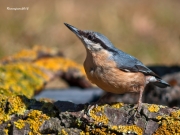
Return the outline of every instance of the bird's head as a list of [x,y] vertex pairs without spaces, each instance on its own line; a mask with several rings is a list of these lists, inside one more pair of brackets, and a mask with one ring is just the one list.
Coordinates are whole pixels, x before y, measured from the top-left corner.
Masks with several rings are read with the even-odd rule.
[[109,51],[115,51],[115,47],[113,45],[109,40],[108,38],[101,34],[97,32],[90,31],[84,30],[85,31],[81,30],[80,30],[66,23],[64,23],[72,32],[76,34],[77,37],[81,40],[85,47],[87,51],[94,52],[98,52],[104,50],[104,49]]

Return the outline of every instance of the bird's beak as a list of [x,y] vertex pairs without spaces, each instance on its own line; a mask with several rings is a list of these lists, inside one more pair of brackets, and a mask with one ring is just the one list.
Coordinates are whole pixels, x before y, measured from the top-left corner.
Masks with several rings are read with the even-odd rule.
[[81,37],[80,32],[80,30],[79,30],[73,26],[66,23],[64,23],[68,28],[80,38]]

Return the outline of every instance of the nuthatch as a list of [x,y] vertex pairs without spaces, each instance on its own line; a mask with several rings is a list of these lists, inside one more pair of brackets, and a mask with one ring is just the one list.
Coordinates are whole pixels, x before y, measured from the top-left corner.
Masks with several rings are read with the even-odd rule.
[[108,38],[101,34],[97,32],[80,30],[66,23],[64,24],[81,40],[85,47],[87,54],[86,58],[84,62],[84,68],[88,78],[91,82],[95,84],[99,87],[107,92],[118,94],[122,94],[130,92],[139,92],[139,97],[137,107],[138,111],[140,111],[142,101],[142,96],[145,86],[149,83],[153,84],[159,87],[164,88],[168,86],[170,86],[167,82],[163,81],[160,77],[144,65],[144,64],[134,57],[114,47],[114,45],[108,39]]

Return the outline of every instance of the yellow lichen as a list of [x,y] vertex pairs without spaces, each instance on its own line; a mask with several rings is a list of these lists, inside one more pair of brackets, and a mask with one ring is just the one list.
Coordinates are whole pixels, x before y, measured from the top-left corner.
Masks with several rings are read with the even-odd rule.
[[90,112],[90,116],[97,122],[94,123],[101,123],[108,124],[108,120],[109,121],[107,116],[105,115],[104,110],[105,106],[108,106],[106,105],[101,105],[103,106],[98,106],[93,108]]
[[24,120],[19,119],[18,121],[14,122],[15,126],[19,129],[25,128],[24,127],[25,125]]
[[43,112],[36,110],[31,111],[28,115],[28,117],[26,121],[24,121],[30,124],[30,128],[34,135],[35,134],[39,134],[39,128],[44,122],[44,121],[49,119],[49,115],[48,117],[47,115],[42,113]]
[[[11,115],[14,114],[22,114],[24,113],[26,109],[26,105],[23,102],[19,96],[16,96],[9,92],[6,96],[6,94],[2,95],[4,94],[0,94],[0,125],[3,122],[10,120]],[[1,92],[3,93],[7,93],[5,89],[2,89]],[[7,110],[9,111],[5,111],[5,107]],[[7,96],[8,94],[9,96],[9,97]]]
[[68,135],[68,134],[63,128],[61,131],[61,135]]
[[158,112],[160,108],[158,105],[153,104],[149,106],[148,109],[150,112]]
[[103,135],[107,135],[107,131],[106,133],[107,128],[97,128],[93,129],[90,133],[93,134]]
[[[33,97],[32,96],[43,88],[45,83],[49,81],[58,71],[67,72],[72,69],[78,71],[76,74],[78,77],[81,76],[85,76],[85,72],[83,66],[78,64],[73,61],[58,55],[60,53],[54,49],[52,49],[40,46],[37,46],[30,50],[23,50],[19,52],[18,53],[8,57],[1,60],[0,61],[0,88],[8,89],[12,91],[16,94],[21,94],[25,95],[29,98]],[[43,57],[43,55],[46,56],[46,57]]]
[[161,125],[160,126],[156,131],[154,134],[155,135],[167,135],[180,134],[180,110],[178,110],[173,112],[169,115],[171,116],[165,115],[161,116],[157,116],[156,119],[160,122],[157,122]]
[[124,126],[121,125],[117,126],[113,126],[108,129],[114,130],[119,133],[126,133],[124,134],[130,133],[134,133],[138,135],[142,135],[143,134],[143,130],[139,127],[135,125],[128,125]]
[[9,130],[7,129],[2,130],[4,131],[5,135],[8,135],[9,134]]
[[37,90],[41,90],[44,85],[44,83],[50,79],[41,69],[29,63],[10,63],[12,64],[0,65],[0,79],[1,77],[2,81],[0,81],[0,87],[6,89],[8,89],[18,94],[23,94],[30,98],[31,97],[34,95],[34,91]]
[[81,130],[80,135],[86,135],[84,131],[82,131]]
[[176,119],[180,119],[180,110],[178,110],[171,113],[171,115],[172,117]]
[[[37,134],[35,135],[39,134],[40,135],[39,130],[40,126],[44,123],[44,121],[49,119],[49,115],[48,117],[47,115],[42,113],[42,112],[38,110],[34,110],[32,111],[27,115],[27,119],[25,120],[19,119],[18,121],[14,122],[15,126],[19,129],[22,129],[25,125],[25,123],[28,123],[30,126],[31,132],[29,132],[29,135],[33,134],[31,135]],[[5,114],[3,115],[8,116],[10,115],[6,115]],[[5,121],[3,118],[2,121]],[[11,114],[13,112],[12,110]],[[15,112],[18,113],[20,112]]]
[[6,115],[3,111],[3,113],[0,113],[0,123],[1,125],[3,121],[7,121],[10,120],[10,117],[7,113]]
[[[34,133],[30,131],[28,134],[29,135],[36,135]],[[36,134],[39,135],[40,135],[40,133]]]
[[115,103],[111,104],[111,107],[119,109],[120,108],[125,105],[123,104],[125,103]]
[[10,111],[9,109],[9,114],[15,114],[13,113],[19,114],[23,114],[24,113],[26,109],[26,105],[24,104],[19,96],[11,96],[13,97],[9,97],[8,100]]

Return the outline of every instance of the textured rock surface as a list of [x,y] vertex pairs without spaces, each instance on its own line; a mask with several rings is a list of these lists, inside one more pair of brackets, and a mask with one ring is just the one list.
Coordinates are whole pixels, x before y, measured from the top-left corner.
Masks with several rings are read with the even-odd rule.
[[[78,105],[70,102],[62,101],[53,102],[37,101],[33,99],[28,99],[24,96],[18,96],[12,95],[12,97],[6,97],[1,100],[1,106],[5,104],[6,106],[1,109],[1,122],[0,124],[1,134],[12,134],[17,135],[30,134],[51,134],[74,135],[81,134],[79,135],[92,134],[100,134],[104,135],[109,134],[113,135],[118,134],[127,134],[127,133],[140,135],[145,134],[149,135],[152,134],[171,134],[180,133],[180,131],[178,128],[180,125],[180,110],[173,108],[169,108],[165,106],[156,105],[150,104],[143,104],[141,111],[135,115],[136,109],[133,109],[134,105],[129,104],[117,103],[98,105],[78,104]],[[16,102],[21,100],[21,102]],[[15,109],[18,107],[20,109]]]

